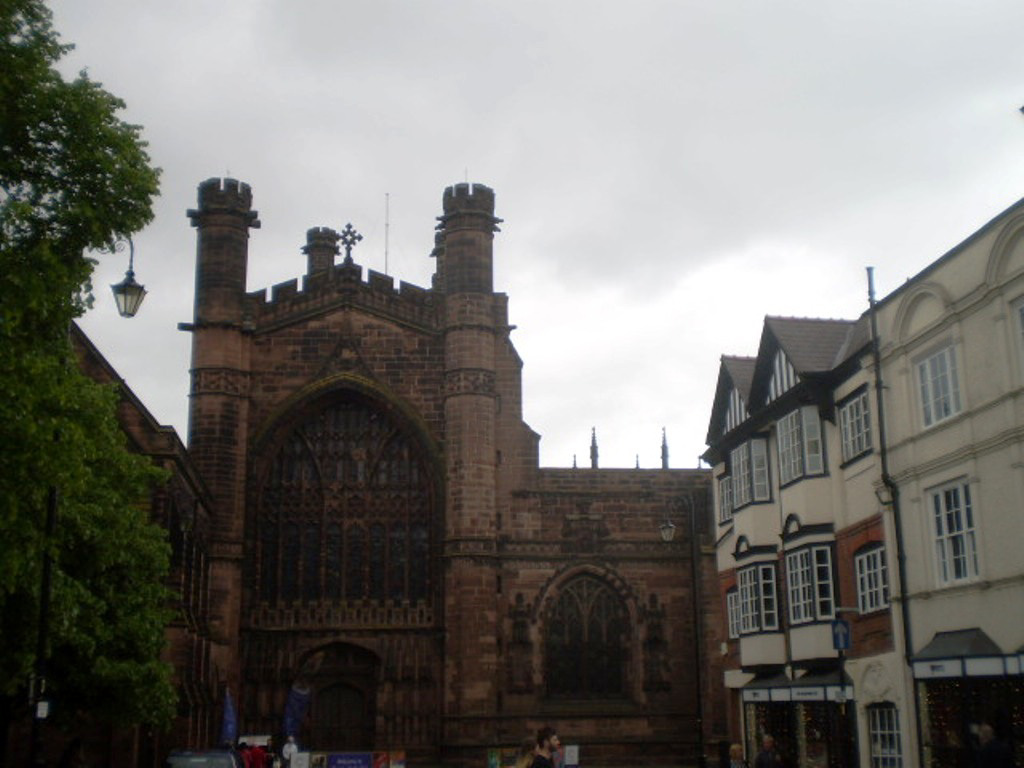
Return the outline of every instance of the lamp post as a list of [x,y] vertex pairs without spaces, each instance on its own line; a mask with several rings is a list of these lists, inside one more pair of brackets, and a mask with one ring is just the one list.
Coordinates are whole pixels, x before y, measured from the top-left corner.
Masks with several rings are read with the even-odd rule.
[[[56,536],[59,500],[59,488],[52,484],[48,490],[42,552],[37,640],[34,668],[30,696],[32,707],[29,766],[45,768],[46,764],[42,728],[49,715],[50,703],[47,697],[48,653],[52,588],[53,557],[52,548]],[[143,286],[135,281],[133,268],[134,246],[131,238],[125,238],[129,248],[129,267],[122,282],[111,286],[119,313],[123,317],[131,318],[136,314],[147,292]],[[125,240],[118,240],[111,251],[123,251]],[[54,443],[60,442],[60,429],[54,431]],[[69,337],[71,327],[69,322],[68,331]]]
[[[120,283],[111,285],[112,290],[119,313],[123,317],[131,318],[136,314],[147,293],[144,286],[136,281],[133,267],[134,255],[134,245],[132,240],[129,236],[126,240],[129,248],[129,265],[124,278]],[[115,243],[113,250],[123,252],[125,240],[120,240]]]
[[[697,538],[697,504],[692,493],[687,493],[684,499],[684,505],[689,514],[691,555],[691,577],[693,594],[692,603],[692,618],[694,633],[694,647],[693,651],[695,682],[696,750],[698,768],[705,768],[706,762],[703,725],[702,678],[703,655],[701,651],[700,605],[699,542]],[[659,526],[659,534],[664,542],[668,543],[674,540],[676,527],[668,517]]]

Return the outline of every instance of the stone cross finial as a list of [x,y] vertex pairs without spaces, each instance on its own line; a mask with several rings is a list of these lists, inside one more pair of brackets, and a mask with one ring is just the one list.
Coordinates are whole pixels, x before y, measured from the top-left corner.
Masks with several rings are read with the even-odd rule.
[[345,259],[346,263],[352,263],[351,250],[357,243],[363,239],[363,236],[354,229],[349,222],[341,232],[339,239],[345,250]]

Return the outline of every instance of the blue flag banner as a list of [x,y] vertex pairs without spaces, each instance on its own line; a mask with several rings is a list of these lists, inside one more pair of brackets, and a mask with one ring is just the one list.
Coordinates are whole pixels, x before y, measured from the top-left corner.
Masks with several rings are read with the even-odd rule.
[[283,728],[285,736],[297,736],[301,723],[305,716],[311,699],[310,690],[295,684],[290,688],[284,709]]
[[234,745],[237,738],[238,721],[236,708],[229,689],[225,689],[225,694],[223,703],[222,724],[220,743],[222,745]]

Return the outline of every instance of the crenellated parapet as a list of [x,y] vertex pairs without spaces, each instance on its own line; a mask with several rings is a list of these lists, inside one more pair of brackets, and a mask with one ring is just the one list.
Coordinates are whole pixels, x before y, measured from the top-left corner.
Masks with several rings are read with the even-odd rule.
[[485,185],[461,183],[446,188],[443,197],[443,215],[438,218],[438,229],[445,229],[459,217],[465,217],[468,221],[459,223],[463,226],[475,226],[490,232],[500,231],[497,226],[502,220],[494,216],[495,196],[494,190]]
[[[363,268],[351,261],[308,274],[301,281],[294,279],[274,285],[269,291],[263,290],[247,293],[246,310],[247,321],[256,333],[311,317],[336,308],[357,308],[394,321],[432,331],[438,326],[436,295],[430,290],[402,281],[396,286],[393,278],[373,270],[367,270],[367,278],[363,281]],[[320,235],[325,230],[316,230]]]
[[494,216],[495,199],[494,190],[484,185],[457,184],[446,189],[443,196],[443,215],[439,216],[433,254],[437,260],[436,287],[449,294],[468,293],[491,293],[493,289],[493,272],[492,257],[493,237],[501,220]]
[[199,226],[203,217],[213,215],[231,215],[240,216],[242,223],[251,228],[260,228],[257,212],[252,210],[252,192],[249,185],[230,178],[210,178],[198,185],[198,209],[189,209],[186,214],[192,221],[193,226]]
[[245,290],[247,270],[249,229],[260,227],[257,211],[252,211],[252,193],[249,186],[234,179],[210,178],[198,185],[198,208],[186,211],[191,223],[198,231],[195,306],[195,324],[208,324],[237,325],[241,319],[242,301]]

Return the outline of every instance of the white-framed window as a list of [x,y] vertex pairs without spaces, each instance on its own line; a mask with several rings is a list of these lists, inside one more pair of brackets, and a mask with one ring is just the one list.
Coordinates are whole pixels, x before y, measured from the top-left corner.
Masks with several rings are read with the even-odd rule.
[[738,638],[740,634],[741,621],[740,598],[739,589],[733,588],[726,592],[726,600],[728,627],[728,638],[733,639]]
[[939,584],[949,584],[972,579],[979,575],[979,568],[975,534],[975,524],[969,484],[962,480],[929,491],[934,524],[936,560]]
[[898,711],[893,703],[884,703],[877,705],[872,705],[867,708],[868,720],[868,731],[870,746],[870,768],[903,768],[902,750]]
[[822,474],[823,468],[821,429],[816,406],[806,406],[787,414],[777,422],[780,484],[786,484],[805,475]]
[[845,462],[871,450],[872,446],[869,398],[867,389],[841,405],[839,411],[843,461]]
[[804,548],[788,553],[786,557],[786,570],[790,621],[794,624],[834,618],[834,593],[831,550],[830,545],[818,545]]
[[745,634],[778,629],[778,619],[775,568],[774,564],[759,564],[742,569],[738,572],[740,617],[740,633]]
[[890,600],[888,577],[884,546],[873,546],[862,550],[855,554],[854,560],[857,589],[858,611],[863,614],[888,608]]
[[719,494],[719,522],[724,524],[732,520],[733,510],[733,498],[731,477],[727,475],[719,478],[718,484]]
[[797,380],[797,375],[794,368],[783,351],[779,349],[774,357],[772,375],[769,384],[769,402],[773,401],[793,387]]
[[769,473],[767,457],[767,441],[763,438],[753,438],[730,452],[730,459],[732,483],[732,498],[734,510],[754,501],[766,501],[770,499],[769,482]]
[[917,363],[917,374],[921,398],[923,425],[929,427],[942,422],[958,414],[962,409],[958,379],[955,349],[951,344]]
[[749,442],[751,458],[752,492],[754,501],[766,501],[770,499],[768,462],[767,453],[767,441],[762,438],[755,438]]

